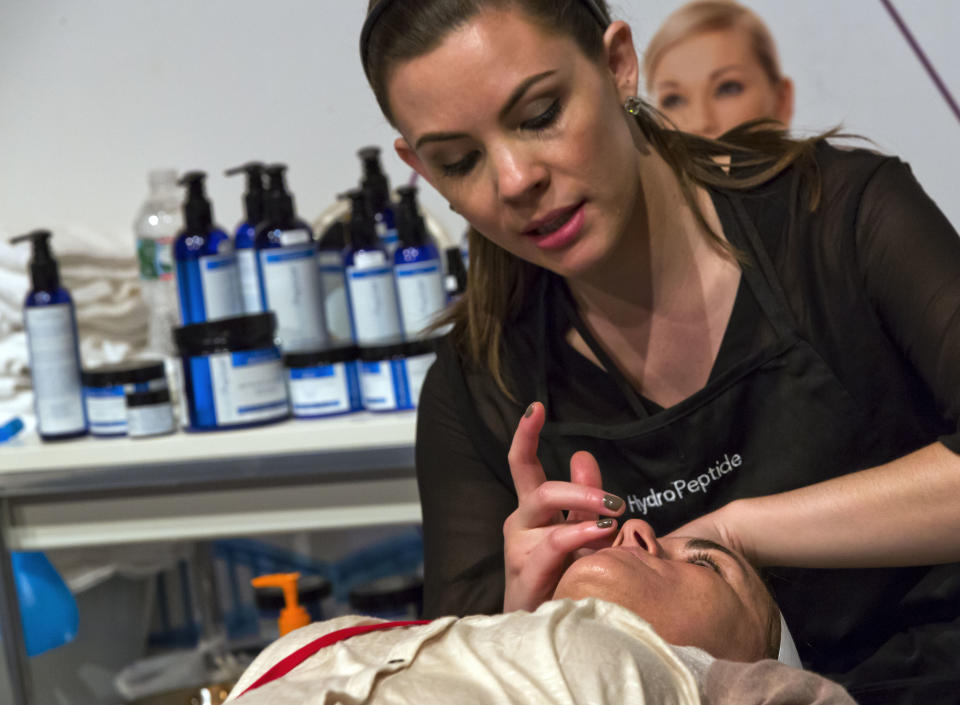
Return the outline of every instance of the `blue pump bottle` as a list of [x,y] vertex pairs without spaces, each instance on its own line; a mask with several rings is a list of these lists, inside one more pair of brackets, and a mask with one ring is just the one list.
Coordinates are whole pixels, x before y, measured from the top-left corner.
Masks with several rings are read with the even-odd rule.
[[185,174],[178,183],[187,188],[187,197],[183,207],[185,226],[174,242],[177,286],[182,324],[186,325],[235,316],[243,313],[236,258],[229,236],[220,228],[213,224],[212,207],[204,192],[205,172],[193,171]]
[[262,312],[261,291],[255,246],[256,227],[264,218],[264,188],[263,183],[264,167],[262,163],[254,161],[225,171],[225,175],[231,176],[243,173],[246,177],[246,190],[244,198],[245,219],[236,228],[234,243],[237,260],[244,312],[248,314]]
[[323,348],[328,343],[323,305],[323,297],[316,257],[316,245],[311,227],[296,216],[293,197],[287,190],[284,179],[285,165],[275,164],[266,167],[267,183],[264,221],[257,227],[255,244],[261,283],[261,300],[264,311],[273,311],[277,317],[278,335],[283,351]]
[[395,213],[390,200],[390,191],[388,179],[384,173],[380,161],[380,148],[372,146],[361,149],[357,152],[363,164],[363,176],[361,182],[361,189],[366,193],[376,232],[386,253],[391,258],[396,248],[398,241],[398,233],[395,222]]
[[344,264],[351,321],[355,342],[359,345],[380,345],[401,340],[402,334],[391,260],[377,234],[374,219],[364,190],[349,191],[351,202],[351,217],[349,227],[350,244],[344,251]]
[[39,436],[45,441],[73,438],[86,434],[88,428],[81,381],[81,370],[74,305],[68,291],[60,285],[59,270],[49,246],[50,231],[38,230],[12,239],[13,244],[28,240],[32,242],[33,254],[30,263],[31,286],[24,303],[24,321],[27,337],[35,407]]
[[404,336],[410,341],[423,336],[426,328],[433,323],[446,304],[443,277],[442,264],[437,246],[432,242],[419,212],[416,199],[417,189],[413,186],[405,186],[397,189],[400,200],[397,210],[398,246],[394,254],[394,272]]

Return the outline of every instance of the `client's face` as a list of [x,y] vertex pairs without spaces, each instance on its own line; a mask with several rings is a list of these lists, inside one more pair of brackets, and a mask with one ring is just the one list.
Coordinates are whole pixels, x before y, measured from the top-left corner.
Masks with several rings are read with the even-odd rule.
[[576,560],[563,575],[554,594],[554,599],[596,597],[626,607],[650,623],[659,635],[671,644],[696,646],[719,658],[738,661],[755,661],[764,658],[776,658],[779,639],[779,612],[758,575],[742,557],[706,539],[672,537],[658,540],[648,523],[634,519],[625,523],[612,546]]

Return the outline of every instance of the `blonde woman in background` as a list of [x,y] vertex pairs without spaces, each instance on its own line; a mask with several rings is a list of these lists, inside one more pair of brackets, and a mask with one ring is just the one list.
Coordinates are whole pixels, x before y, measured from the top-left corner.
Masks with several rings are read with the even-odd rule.
[[678,129],[713,139],[744,122],[760,118],[774,118],[788,127],[792,118],[794,94],[792,81],[782,75],[775,43],[767,27],[753,11],[731,0],[698,0],[684,5],[671,14],[653,37],[644,55],[643,66],[646,88],[656,106]]

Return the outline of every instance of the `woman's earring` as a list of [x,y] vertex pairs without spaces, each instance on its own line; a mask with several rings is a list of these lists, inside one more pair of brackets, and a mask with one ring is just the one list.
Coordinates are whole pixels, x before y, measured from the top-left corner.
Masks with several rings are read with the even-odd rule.
[[629,96],[624,103],[624,109],[630,114],[636,116],[643,112],[645,107],[642,100],[637,96]]

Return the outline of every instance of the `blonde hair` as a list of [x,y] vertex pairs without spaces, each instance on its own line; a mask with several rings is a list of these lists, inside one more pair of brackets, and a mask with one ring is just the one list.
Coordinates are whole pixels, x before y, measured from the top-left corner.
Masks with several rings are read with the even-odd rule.
[[643,70],[647,91],[652,91],[651,81],[656,67],[667,51],[680,42],[704,32],[739,29],[745,32],[749,40],[751,48],[771,83],[777,84],[782,77],[778,54],[774,40],[768,28],[756,13],[733,0],[696,0],[682,6],[669,15],[650,41],[643,57]]

